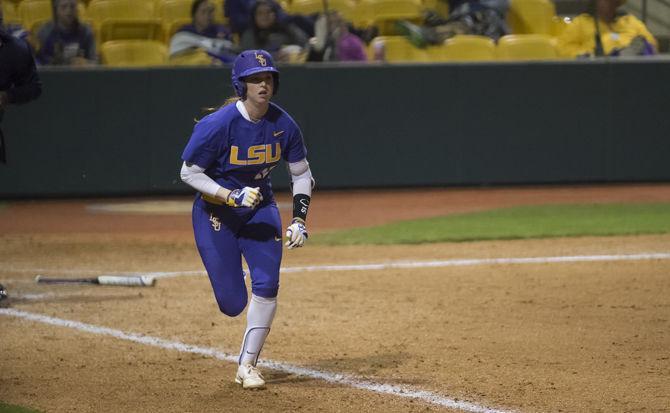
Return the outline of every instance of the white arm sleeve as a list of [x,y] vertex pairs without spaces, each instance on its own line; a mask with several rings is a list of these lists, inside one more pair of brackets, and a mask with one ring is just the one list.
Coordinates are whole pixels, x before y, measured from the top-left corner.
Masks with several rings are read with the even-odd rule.
[[214,197],[221,187],[218,183],[204,173],[205,169],[193,164],[189,166],[184,162],[181,169],[180,174],[182,181],[189,185],[201,193]]
[[293,185],[293,195],[298,194],[305,194],[311,197],[313,182],[313,178],[306,158],[297,162],[289,163],[288,166],[290,172]]

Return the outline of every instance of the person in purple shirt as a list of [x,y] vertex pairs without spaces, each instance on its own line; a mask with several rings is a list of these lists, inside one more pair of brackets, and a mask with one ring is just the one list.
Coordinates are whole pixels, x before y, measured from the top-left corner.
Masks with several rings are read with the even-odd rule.
[[[258,0],[226,0],[224,3],[224,14],[229,20],[232,31],[237,34],[241,35],[253,25],[253,10]],[[274,0],[266,0],[273,2],[272,6],[275,12],[277,21],[282,25],[293,24],[309,36],[314,36],[314,20],[313,16],[304,16],[299,14],[291,15],[287,14],[278,2]]]
[[214,20],[215,6],[210,0],[194,0],[191,9],[192,24],[185,25],[178,29],[178,33],[184,31],[214,39],[221,39],[232,40],[232,31],[224,25],[215,23]]
[[78,21],[77,0],[52,0],[53,8],[53,20],[45,24],[39,31],[37,36],[40,46],[37,56],[37,63],[43,65],[88,65],[97,63],[96,47],[93,33],[90,27]]
[[350,32],[349,23],[336,11],[331,11],[326,14],[321,14],[317,20],[315,25],[316,39],[314,43],[308,59],[311,61],[367,61],[367,56],[365,49],[365,45],[361,39],[356,35]]
[[261,349],[270,330],[276,309],[282,253],[282,230],[280,216],[270,181],[270,173],[282,159],[287,163],[292,181],[293,203],[293,218],[286,231],[286,246],[290,249],[303,246],[308,235],[305,222],[311,198],[313,182],[302,134],[296,122],[281,108],[270,101],[279,89],[279,73],[270,54],[264,50],[245,50],[237,56],[233,64],[232,81],[237,97],[229,99],[226,104],[197,123],[182,155],[181,179],[197,191],[192,213],[195,242],[210,280],[220,311],[231,317],[240,315],[249,301],[242,263],[243,256],[248,264],[251,281],[251,298],[247,314],[247,327],[243,337],[235,381],[245,389],[265,387],[265,381],[256,366]]
[[[252,10],[255,6],[256,0],[226,0],[224,3],[224,15],[229,19],[232,30],[240,35],[249,28],[252,23]],[[288,16],[278,3],[273,0],[272,1],[276,6],[277,20],[281,22],[285,22],[288,20]]]

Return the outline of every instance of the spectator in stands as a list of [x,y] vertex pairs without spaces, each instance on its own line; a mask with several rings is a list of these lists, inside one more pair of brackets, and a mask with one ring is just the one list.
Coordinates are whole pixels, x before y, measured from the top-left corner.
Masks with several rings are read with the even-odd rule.
[[17,24],[6,24],[4,21],[4,15],[2,5],[2,0],[0,0],[0,29],[5,31],[5,33],[17,38],[27,41],[29,37],[29,32],[22,27],[21,25]]
[[[0,123],[5,109],[8,105],[22,104],[35,99],[41,94],[42,86],[36,70],[35,64],[30,47],[27,43],[8,34],[0,28]],[[0,129],[0,162],[6,163],[6,153],[4,135]]]
[[214,23],[214,18],[215,6],[210,0],[194,0],[191,9],[192,23],[181,27],[172,38],[170,44],[170,56],[172,57],[192,53],[199,51],[203,51],[212,58],[212,63],[231,63],[237,55],[237,49],[233,42],[232,35],[232,31],[224,25]]
[[184,31],[211,38],[227,39],[232,41],[232,31],[227,26],[220,24],[216,24],[214,21],[215,6],[210,0],[194,0],[191,9],[191,13],[192,23],[181,27],[178,32]]
[[410,40],[414,44],[419,47],[424,47],[430,44],[440,44],[450,37],[461,34],[486,36],[491,38],[495,41],[510,32],[506,20],[510,0],[454,0],[449,2],[451,7],[448,18],[444,19],[434,12],[427,12],[423,25],[417,25],[407,21],[399,21],[397,26]]
[[[594,0],[592,12],[579,15],[565,29],[558,39],[558,48],[560,53],[567,57],[611,56],[630,55],[651,55],[657,52],[657,41],[642,22],[634,16],[618,9],[626,0]],[[597,20],[592,16],[598,16]]]
[[[224,14],[229,20],[231,28],[234,32],[241,35],[250,27],[252,20],[252,10],[255,4],[255,0],[226,0],[224,3]],[[279,21],[283,22],[287,20],[287,15],[281,7],[277,3],[276,16]]]
[[96,64],[97,60],[95,42],[93,32],[89,26],[80,22],[78,17],[77,0],[52,0],[53,12],[53,20],[45,24],[39,31],[37,35],[40,47],[37,56],[38,63],[44,65],[71,65],[78,66]]
[[[229,20],[232,31],[237,34],[242,35],[246,30],[250,28],[252,21],[252,12],[257,0],[226,0],[224,3],[224,14]],[[274,4],[275,11],[277,20],[282,24],[292,24],[298,27],[309,36],[314,36],[314,20],[311,16],[295,15],[291,15],[287,14],[276,0],[266,0]]]
[[292,23],[284,23],[280,22],[277,16],[280,11],[278,4],[270,0],[258,0],[252,9],[253,20],[251,25],[242,35],[240,42],[240,49],[264,49],[271,53],[276,60],[283,61],[289,61],[294,56],[302,51],[307,45],[308,41],[308,37],[302,30]]
[[315,31],[316,35],[311,42],[310,54],[308,60],[313,61],[367,61],[367,56],[365,50],[365,45],[361,39],[350,31],[349,23],[336,11],[330,11],[328,15],[324,14],[320,15],[315,24]]

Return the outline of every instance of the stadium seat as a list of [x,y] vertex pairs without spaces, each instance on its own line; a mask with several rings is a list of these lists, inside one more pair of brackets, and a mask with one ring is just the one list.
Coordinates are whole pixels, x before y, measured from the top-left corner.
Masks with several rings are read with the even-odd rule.
[[193,66],[212,65],[212,58],[204,50],[200,49],[195,49],[195,50],[180,54],[169,57],[169,64],[177,66]]
[[554,42],[550,36],[537,34],[523,34],[521,35],[507,35],[500,38],[496,50],[498,60],[537,60],[558,59],[558,54]]
[[19,16],[18,12],[14,3],[8,1],[4,1],[0,4],[2,5],[3,17],[5,24],[21,24],[21,20]]
[[424,10],[430,10],[437,13],[441,17],[445,19],[449,17],[449,3],[444,0],[422,0],[421,2]]
[[487,61],[496,60],[496,49],[494,41],[490,37],[470,35],[457,35],[445,41],[442,50],[443,58],[447,61]]
[[513,34],[539,34],[552,35],[554,30],[554,22],[553,20],[556,15],[556,11],[554,3],[549,0],[511,0],[509,11],[507,17],[507,21]]
[[397,62],[426,62],[431,60],[426,54],[426,51],[418,48],[411,44],[407,38],[403,36],[378,36],[371,41],[368,52],[369,60],[381,60],[392,63]]
[[[224,15],[224,0],[209,0],[214,4],[215,8],[215,22],[219,24],[228,24],[228,20]],[[190,15],[190,10],[189,12],[189,17]]]
[[97,41],[101,44],[110,40],[132,39],[155,40],[161,39],[161,23],[156,13],[154,2],[143,0],[91,0],[88,6],[88,14],[93,23]]
[[88,15],[88,11],[86,3],[80,1],[79,3],[78,1],[78,17],[80,21],[88,25],[92,28],[93,28],[93,23],[91,19],[90,19]]
[[421,23],[423,7],[419,0],[360,0],[354,12],[354,17],[352,21],[355,26],[376,26],[379,30],[379,34],[383,36],[391,36],[401,34],[396,28],[395,22],[399,20],[407,20],[414,23]]
[[190,14],[193,0],[163,0],[158,2],[158,13],[161,19],[164,38],[164,41],[167,43],[175,32],[182,26],[191,23],[192,19]]
[[552,20],[552,30],[550,34],[555,37],[559,37],[572,21],[569,17],[555,16]]
[[419,62],[444,62],[445,60],[443,54],[443,46],[438,46],[432,45],[422,49],[414,48],[417,49],[411,53],[414,57],[414,61]]
[[102,63],[109,66],[118,67],[156,66],[165,65],[167,62],[167,49],[165,45],[160,42],[145,40],[116,40],[103,43],[101,49]]
[[23,0],[18,7],[18,13],[22,24],[25,29],[32,33],[33,37],[36,37],[37,33],[42,25],[53,19],[51,0]]

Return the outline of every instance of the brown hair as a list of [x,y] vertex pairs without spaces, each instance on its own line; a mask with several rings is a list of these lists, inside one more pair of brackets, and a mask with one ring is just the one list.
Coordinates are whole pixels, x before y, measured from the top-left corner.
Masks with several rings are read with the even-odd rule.
[[[57,8],[61,0],[53,0],[51,1],[52,11],[52,18],[54,23],[56,24],[58,23],[57,12]],[[75,11],[76,15],[74,23],[75,28],[76,27],[80,25],[79,16],[79,1],[75,1]]]
[[226,106],[230,104],[236,103],[236,102],[241,100],[242,99],[238,96],[232,96],[228,98],[224,101],[224,102],[219,108]]
[[[202,108],[203,116],[203,117],[208,115],[228,105],[236,103],[236,102],[241,100],[242,99],[238,96],[230,96],[222,104],[217,107],[208,107]],[[195,122],[199,122],[200,119],[196,118],[195,119],[194,118]]]

